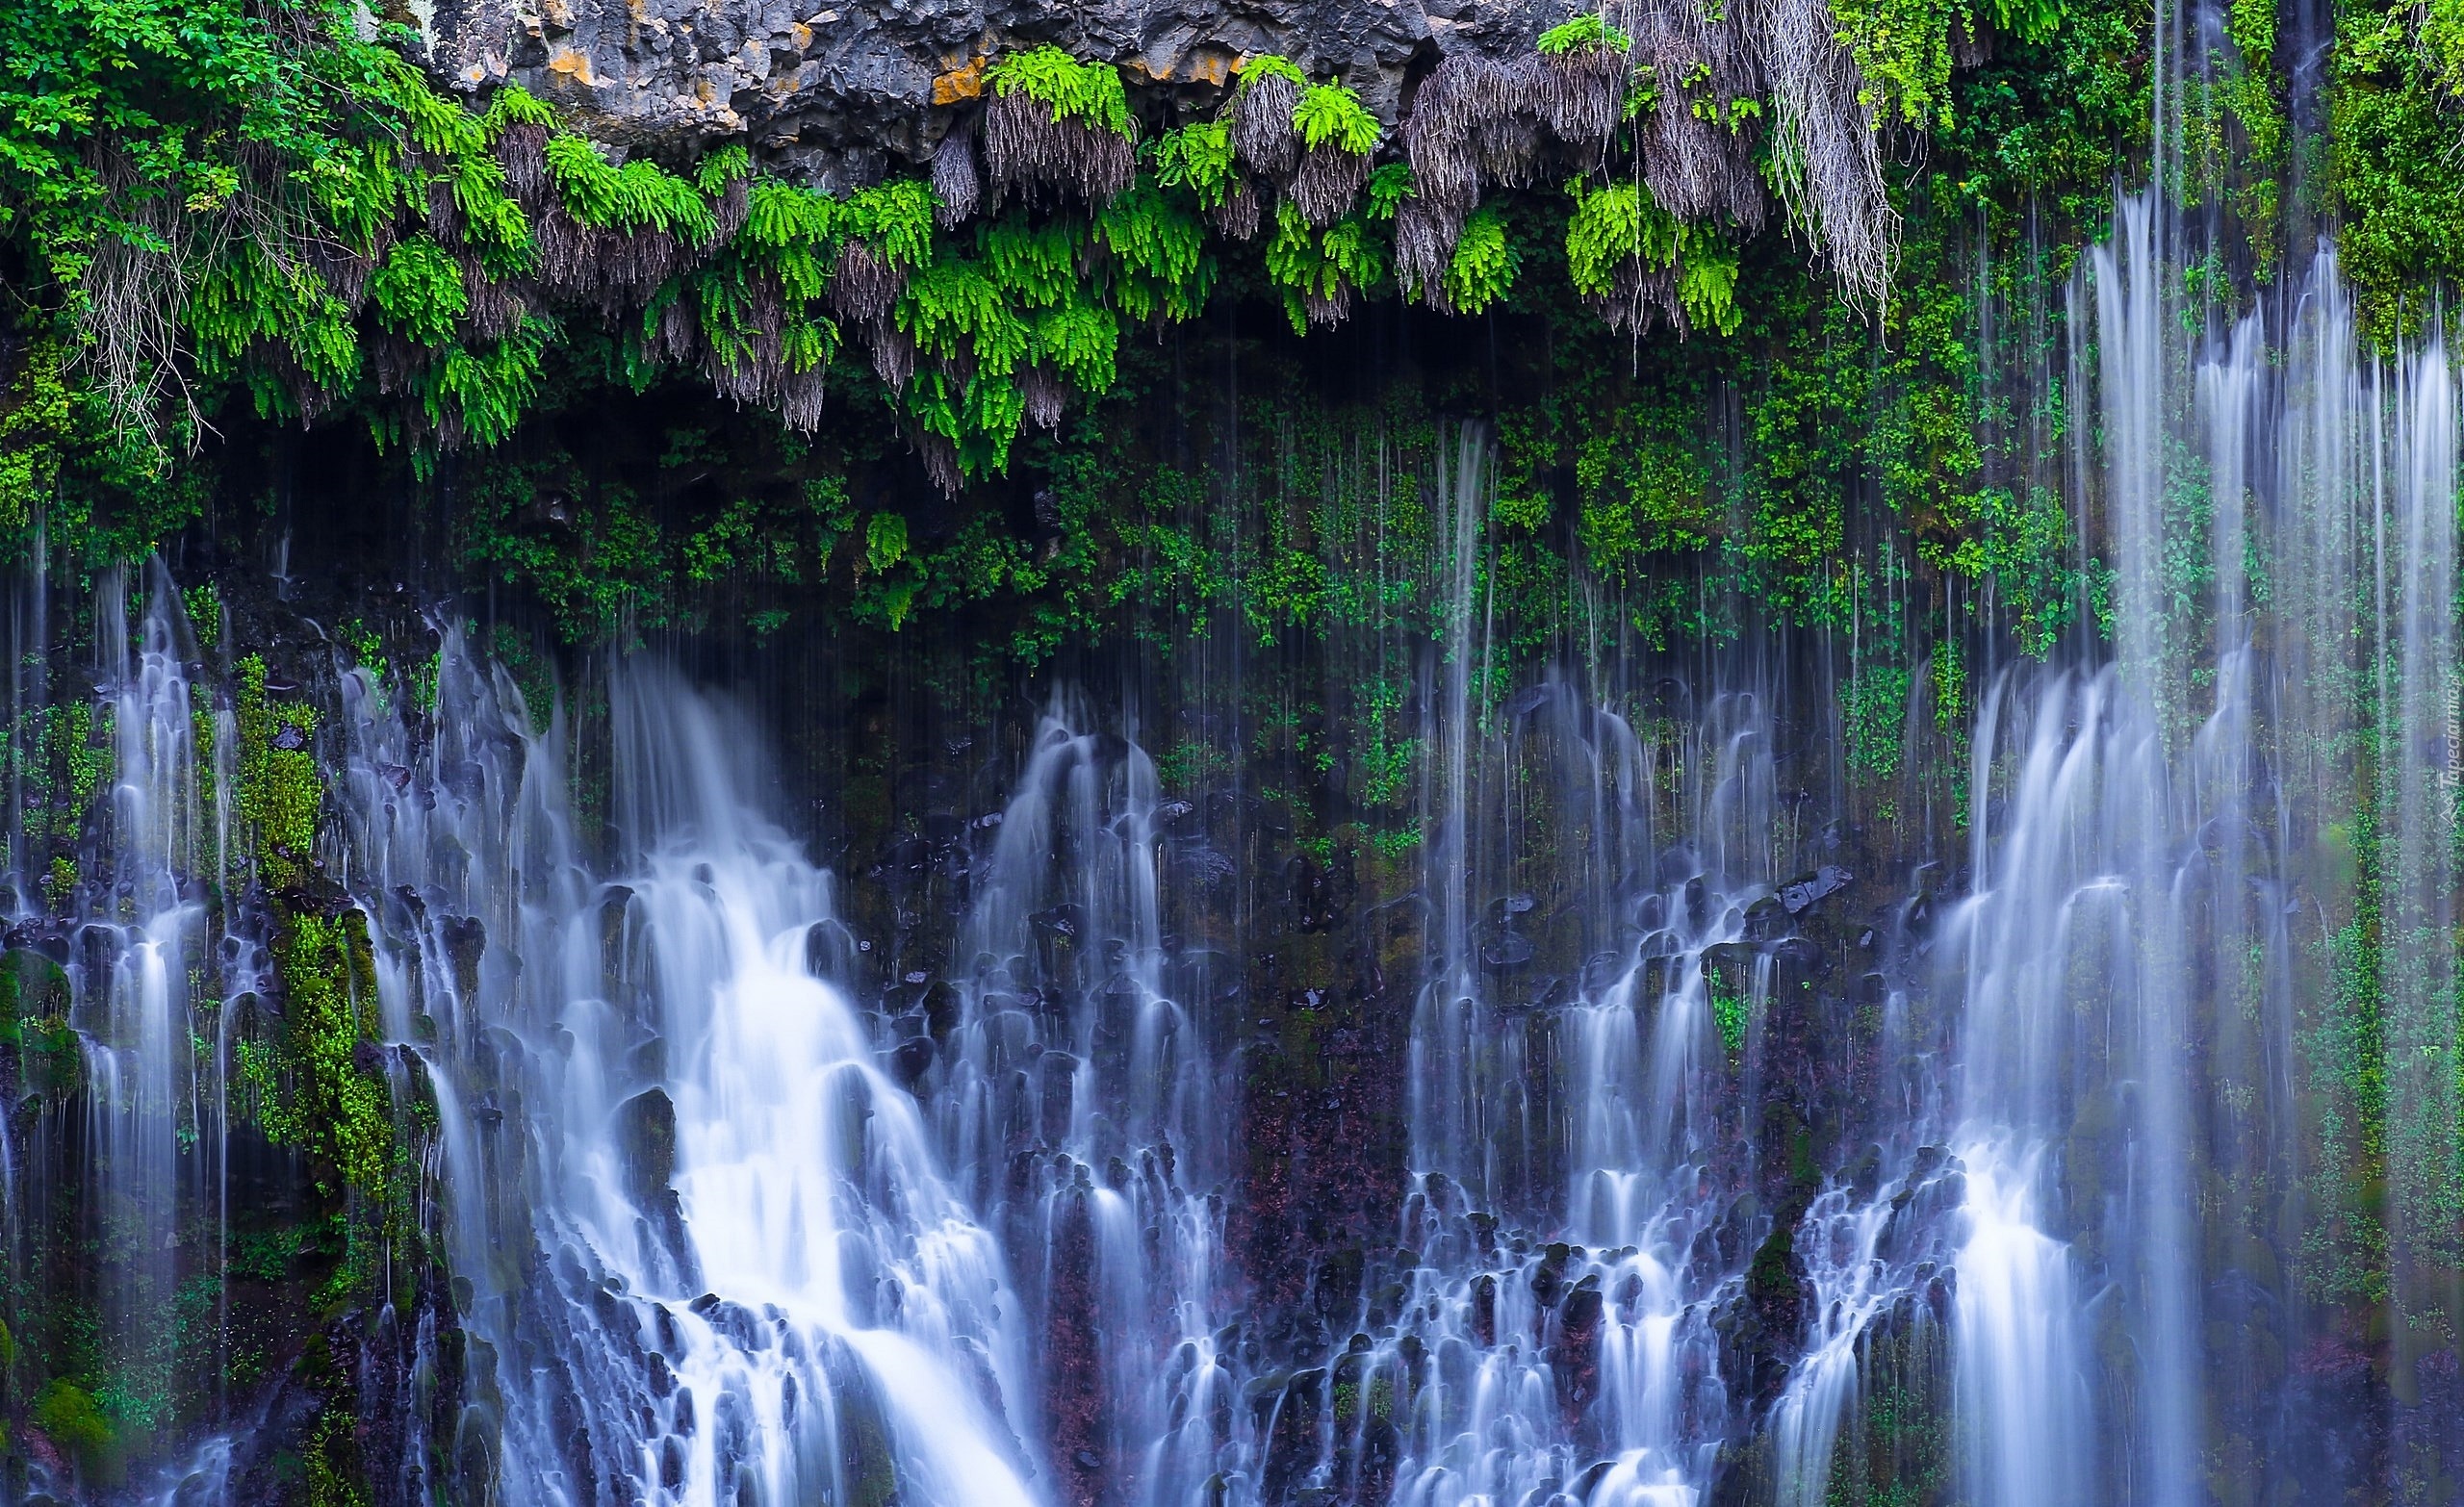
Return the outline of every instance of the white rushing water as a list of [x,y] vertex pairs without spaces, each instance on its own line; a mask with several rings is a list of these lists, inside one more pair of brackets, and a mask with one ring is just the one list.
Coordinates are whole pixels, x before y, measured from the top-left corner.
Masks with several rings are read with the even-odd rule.
[[[384,1288],[372,1333],[420,1314],[402,1413],[407,1496],[524,1507],[1696,1507],[1723,1489],[1787,1507],[1875,1499],[1867,1431],[1895,1425],[1946,1459],[1945,1496],[1998,1507],[2198,1507],[2225,1477],[2293,1490],[2299,1396],[2288,1383],[2263,1428],[2229,1413],[2258,1347],[2306,1343],[2297,1381],[2351,1341],[2322,1246],[2357,1223],[2384,1255],[2388,1433],[2435,1460],[2464,1425],[2410,1413],[2457,1365],[2456,795],[2464,764],[2455,625],[2457,397],[2441,342],[2367,356],[2327,249],[2296,287],[2236,319],[2185,304],[2179,226],[2133,195],[2069,291],[2078,517],[2096,520],[2101,651],[2006,667],[1935,728],[1918,677],[1903,752],[1940,732],[1961,813],[1870,925],[1805,911],[1857,881],[1831,859],[1850,818],[1917,822],[1912,804],[1860,811],[1820,770],[1846,721],[1742,642],[1642,686],[1589,665],[1506,680],[1489,633],[1495,441],[1476,423],[1450,432],[1432,483],[1434,603],[1413,690],[1422,847],[1376,924],[1408,938],[1409,992],[1360,992],[1393,1014],[1401,1206],[1338,1212],[1378,1232],[1351,1272],[1305,1271],[1297,1297],[1265,1298],[1237,1236],[1253,1060],[1285,1048],[1249,931],[1250,793],[1168,789],[1128,708],[1070,694],[893,843],[878,869],[897,935],[868,935],[784,823],[751,719],[647,657],[605,669],[607,768],[568,769],[572,730],[445,626],[432,712],[347,667],[319,750],[334,783],[319,862],[369,926],[386,1073],[403,1115],[432,1092],[437,1123],[419,1213],[443,1240],[469,1385],[456,1412],[429,1407],[452,1362],[423,1294]],[[90,750],[109,750],[94,864],[42,907],[90,1088],[101,1352],[125,1385],[114,1408],[168,1412],[175,1295],[224,1296],[226,1108],[240,1017],[270,990],[233,813],[235,728],[167,570],[98,585]],[[201,1506],[233,1498],[246,1428],[163,1444],[132,1494]],[[2369,1209],[2319,1208],[2346,1127],[2304,1124],[2340,1073],[2376,1085]],[[2323,1045],[2325,1001],[2368,996],[2374,1038]],[[1365,922],[1326,943],[1324,971],[1385,968]],[[12,853],[20,912],[44,881]]]
[[421,1043],[435,1074],[462,1319],[496,1363],[461,1425],[507,1503],[583,1503],[642,1498],[694,1504],[925,1501],[1017,1506],[1037,1501],[1019,1303],[995,1242],[950,1185],[919,1106],[883,1071],[862,1016],[811,961],[835,920],[830,881],[762,814],[754,742],[729,713],[653,666],[613,673],[620,874],[598,881],[578,860],[552,743],[522,736],[509,693],[448,639],[437,738],[417,764],[397,762],[398,732],[363,694],[354,782],[370,803],[354,838],[358,875],[385,898],[379,942],[389,1014]]

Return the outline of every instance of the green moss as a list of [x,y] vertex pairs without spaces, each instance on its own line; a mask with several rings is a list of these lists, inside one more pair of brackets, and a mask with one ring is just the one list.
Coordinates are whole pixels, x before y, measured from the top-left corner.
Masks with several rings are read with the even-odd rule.
[[272,953],[284,1001],[278,1050],[270,1056],[260,1048],[243,1053],[242,1066],[260,1127],[271,1140],[308,1152],[346,1188],[382,1205],[394,1189],[398,1169],[392,1097],[383,1078],[359,1066],[360,1046],[374,1039],[374,980],[364,918],[353,910],[333,919],[295,913],[274,940]]
[[114,1483],[125,1472],[117,1431],[93,1395],[68,1380],[56,1378],[46,1383],[29,1408],[29,1418],[90,1478],[102,1484]]
[[272,700],[268,693],[268,670],[261,656],[250,654],[238,663],[235,715],[240,745],[236,790],[239,811],[249,831],[249,850],[258,879],[276,891],[296,890],[308,878],[324,786],[312,751],[319,714],[305,702]]

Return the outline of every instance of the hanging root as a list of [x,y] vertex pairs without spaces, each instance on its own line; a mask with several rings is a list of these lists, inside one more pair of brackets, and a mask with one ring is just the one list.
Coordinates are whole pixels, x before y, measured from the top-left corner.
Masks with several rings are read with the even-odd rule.
[[1759,84],[1758,56],[1749,35],[1751,0],[1732,0],[1715,19],[1692,4],[1656,7],[1636,16],[1635,65],[1652,69],[1659,104],[1638,126],[1646,185],[1662,210],[1685,219],[1720,218],[1750,234],[1763,223],[1764,203],[1751,133],[1732,128],[1735,102],[1756,97]]
[[953,229],[974,216],[981,199],[981,176],[972,131],[963,124],[953,128],[935,151],[931,167],[932,183],[937,197],[936,221],[944,229]]
[[512,287],[490,279],[477,257],[466,251],[457,258],[469,301],[467,318],[469,332],[475,340],[492,341],[500,339],[519,328],[527,311],[526,302]]
[[1308,150],[1302,157],[1292,182],[1292,199],[1308,224],[1319,229],[1332,224],[1351,209],[1366,188],[1370,173],[1370,159],[1364,154],[1349,152],[1328,143]]
[[1453,312],[1443,283],[1467,217],[1463,213],[1416,195],[1399,205],[1395,223],[1396,275],[1406,289],[1417,291],[1428,306],[1445,314]]
[[916,447],[929,478],[947,497],[956,498],[961,491],[963,479],[956,448],[951,441],[941,435],[926,432],[918,436]]
[[918,357],[917,349],[911,336],[885,318],[866,326],[866,338],[875,373],[892,392],[903,392],[912,379]]
[[1612,332],[1624,333],[1630,329],[1636,338],[1649,333],[1657,316],[1665,316],[1680,338],[1691,333],[1679,294],[1679,272],[1677,267],[1647,267],[1638,259],[1630,259],[1619,268],[1614,289],[1606,298],[1586,298],[1586,302],[1598,312]]
[[1213,222],[1219,231],[1233,241],[1245,243],[1254,238],[1261,227],[1261,208],[1258,196],[1244,179],[1235,178],[1222,203],[1210,213]]
[[1415,193],[1399,212],[1397,234],[1399,269],[1436,299],[1443,300],[1442,279],[1464,223],[1480,199],[1483,181],[1521,182],[1527,174],[1539,138],[1529,106],[1536,69],[1501,64],[1472,53],[1444,59],[1424,83],[1404,122],[1404,148],[1412,166]]
[[[738,333],[723,351],[713,343],[704,352],[703,370],[718,394],[739,404],[768,407],[791,429],[809,434],[819,426],[826,394],[826,362],[798,370],[787,358],[783,337],[786,302],[783,289],[775,276],[762,273],[748,280]],[[654,352],[681,361],[697,341],[691,309],[680,298],[663,308],[652,342]]]
[[1240,162],[1275,184],[1284,182],[1296,169],[1302,143],[1291,121],[1300,102],[1300,88],[1282,75],[1270,73],[1255,78],[1244,86],[1233,103],[1232,139]]
[[1482,93],[1491,103],[1473,130],[1474,142],[1483,174],[1493,183],[1508,187],[1527,187],[1532,182],[1541,141],[1541,93],[1546,82],[1541,59],[1534,54],[1499,66],[1493,78],[1483,82]]
[[982,118],[984,168],[998,188],[1057,190],[1091,203],[1105,203],[1128,187],[1134,175],[1136,151],[1128,139],[1075,119],[1062,119],[1052,106],[1023,91],[994,97]]
[[746,175],[730,178],[713,207],[714,230],[708,242],[699,249],[700,259],[705,260],[732,243],[740,232],[748,219],[750,208],[750,183]]
[[1068,383],[1060,372],[1042,364],[1034,364],[1020,373],[1019,386],[1026,415],[1034,422],[1048,432],[1057,432],[1069,392]]
[[1792,218],[1819,253],[1828,259],[1851,307],[1880,309],[1886,299],[1896,255],[1898,219],[1887,199],[1881,163],[1881,132],[1869,107],[1860,101],[1864,83],[1849,52],[1835,41],[1837,24],[1826,0],[1768,0],[1760,35],[1775,105],[1774,180]]
[[1402,126],[1403,146],[1412,168],[1415,195],[1408,203],[1424,202],[1468,212],[1478,198],[1478,164],[1470,144],[1470,131],[1474,118],[1466,99],[1473,72],[1493,67],[1485,59],[1467,54],[1443,60],[1422,84]]
[[507,188],[526,211],[534,214],[549,201],[552,187],[544,150],[550,134],[544,126],[524,122],[507,125],[500,137],[496,149],[498,160],[505,171]]
[[1322,294],[1313,289],[1302,294],[1302,304],[1305,317],[1310,324],[1330,327],[1342,323],[1349,315],[1352,292],[1348,284],[1337,283],[1330,292]]
[[1541,60],[1538,98],[1549,128],[1560,141],[1589,163],[1596,164],[1605,152],[1622,113],[1630,66],[1625,51],[1604,45],[1579,49]]
[[436,240],[448,245],[457,244],[462,241],[466,227],[465,219],[455,196],[451,179],[436,176],[427,182],[424,197],[424,218],[428,228]]
[[866,324],[884,321],[906,285],[905,269],[882,257],[869,243],[856,238],[841,243],[827,291],[834,311],[852,323]]
[[408,391],[412,378],[426,365],[427,352],[388,330],[379,329],[371,336],[366,347],[369,370],[382,396]]

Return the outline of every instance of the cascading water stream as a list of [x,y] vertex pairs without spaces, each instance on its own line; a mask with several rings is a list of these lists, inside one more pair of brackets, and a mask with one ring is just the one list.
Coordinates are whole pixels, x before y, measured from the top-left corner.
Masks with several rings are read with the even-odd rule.
[[[996,829],[957,941],[953,1010],[929,994],[903,1025],[899,1059],[917,1064],[912,1085],[937,1120],[965,1188],[1009,1235],[1014,1259],[1040,1287],[1044,1403],[1055,1469],[1066,1498],[1168,1504],[1203,1498],[1210,1479],[1240,1463],[1226,1432],[1230,1384],[1217,1351],[1223,1209],[1211,1192],[1225,1172],[1220,1053],[1212,1046],[1200,1011],[1220,986],[1211,952],[1166,946],[1161,891],[1165,826],[1194,826],[1201,813],[1189,802],[1162,803],[1151,758],[1130,740],[1071,730],[1085,715],[1059,708],[1039,728],[1007,807],[975,825]],[[1184,842],[1172,865],[1196,898],[1230,868],[1219,851]]]
[[[2368,1089],[2369,1230],[2386,1251],[2390,1447],[2450,1459],[2457,1288],[2455,811],[2458,773],[2454,382],[2440,342],[2366,361],[2328,250],[2296,297],[2202,333],[2183,320],[2177,227],[2137,195],[2073,288],[2074,369],[2094,399],[2076,504],[2103,529],[2111,652],[1994,674],[1972,719],[1910,686],[1902,752],[1964,736],[1958,852],[1935,839],[1873,925],[1807,909],[1855,881],[1826,856],[1864,811],[1805,774],[1846,719],[1738,645],[1681,658],[1506,681],[1490,642],[1492,442],[1464,425],[1432,485],[1434,630],[1417,673],[1420,849],[1372,920],[1292,901],[1313,968],[1288,1007],[1247,931],[1254,797],[1174,789],[1105,709],[1064,694],[969,808],[925,812],[878,864],[894,939],[782,830],[750,721],[646,661],[606,672],[611,776],[565,767],[579,740],[445,626],[433,708],[408,713],[366,669],[338,669],[321,870],[366,924],[382,1038],[352,1054],[405,1122],[434,1102],[432,1190],[450,1290],[374,1255],[379,1308],[361,1332],[400,1341],[406,1495],[513,1504],[1131,1504],[1677,1507],[1726,1491],[1792,1507],[1874,1498],[1873,1419],[1940,1393],[1948,1497],[2021,1507],[2192,1507],[2221,1487],[2294,1484],[2299,1388],[2348,1353],[2351,1306],[2323,1275],[2303,1073],[2319,1076],[2321,996],[2368,997],[2372,1036],[2331,1044]],[[101,1347],[141,1418],[174,1295],[219,1287],[239,1018],[263,1005],[247,838],[235,835],[234,713],[214,704],[177,589],[158,566],[135,616],[116,577],[97,592],[93,751],[110,750],[96,866],[54,896],[93,1149]],[[1354,968],[1395,1018],[1402,1207],[1380,1188],[1362,1263],[1263,1298],[1238,1226],[1260,1187],[1254,1062],[1313,1030],[1322,981]],[[160,1447],[137,1494],[188,1504],[231,1499],[246,1420]],[[2254,1403],[2239,1378],[2298,1347],[2285,1392]]]
[[1036,1502],[1018,1306],[993,1240],[944,1179],[922,1111],[880,1067],[862,1017],[810,964],[834,923],[831,880],[759,813],[750,743],[724,712],[651,666],[612,672],[622,882],[594,881],[577,856],[551,741],[525,736],[518,703],[448,640],[436,740],[417,764],[380,709],[362,698],[354,784],[372,801],[355,837],[355,873],[369,882],[391,1019],[407,1023],[436,1080],[457,1289],[465,1324],[491,1360],[461,1424],[474,1471],[511,1503],[882,1501],[898,1493],[930,1501]]

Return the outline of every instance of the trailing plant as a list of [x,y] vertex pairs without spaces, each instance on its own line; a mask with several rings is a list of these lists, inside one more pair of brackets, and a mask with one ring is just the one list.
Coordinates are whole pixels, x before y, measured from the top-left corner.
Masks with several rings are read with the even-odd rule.
[[1467,218],[1443,280],[1444,305],[1465,316],[1479,316],[1503,297],[1512,285],[1520,265],[1520,254],[1511,240],[1503,214],[1495,207],[1485,206]]
[[1630,182],[1592,188],[1578,179],[1567,190],[1576,202],[1565,241],[1569,279],[1576,291],[1603,306],[1612,317],[1644,319],[1656,308],[1682,331],[1699,327],[1730,335],[1739,326],[1733,293],[1738,273],[1738,257],[1710,227],[1681,220],[1663,211]]
[[1100,202],[1126,188],[1135,166],[1135,126],[1117,70],[1105,64],[1081,64],[1060,48],[1047,45],[997,60],[986,72],[986,85],[992,97],[982,123],[986,167],[996,186],[1064,190],[1087,202]]
[[1625,31],[1609,23],[1602,13],[1583,13],[1543,32],[1536,41],[1536,49],[1545,56],[1560,56],[1582,50],[1604,48],[1620,53],[1630,50],[1631,38]]

